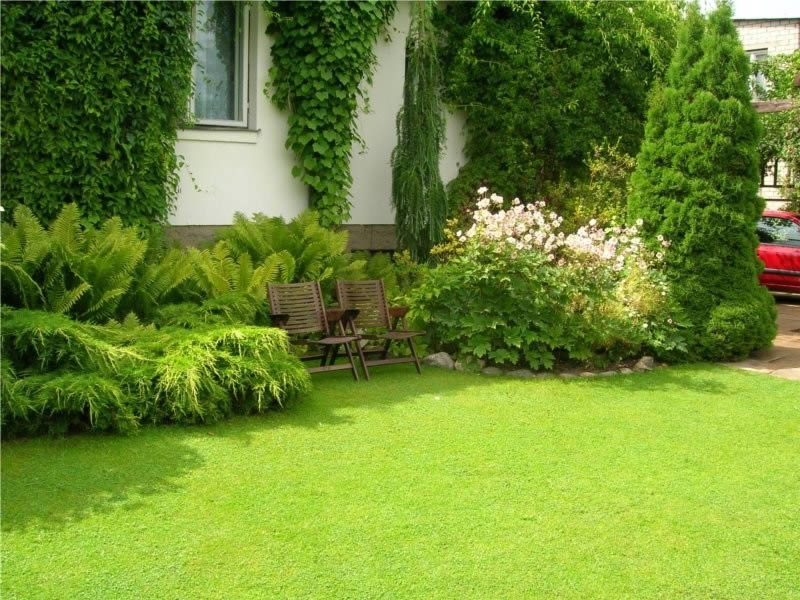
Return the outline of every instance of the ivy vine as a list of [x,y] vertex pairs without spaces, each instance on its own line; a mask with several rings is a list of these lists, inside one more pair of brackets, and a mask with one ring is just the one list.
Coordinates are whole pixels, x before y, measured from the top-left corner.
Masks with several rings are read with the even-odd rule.
[[7,211],[22,202],[45,222],[52,220],[66,203],[77,203],[86,222],[95,224],[114,214],[131,224],[165,221],[177,197],[179,159],[175,153],[177,130],[187,119],[188,100],[192,87],[193,44],[191,40],[192,1],[176,2],[13,2],[3,4],[1,133],[3,164],[3,203]]
[[361,82],[370,83],[376,59],[373,48],[380,31],[392,19],[396,3],[379,1],[316,2],[312,1],[278,2],[267,0],[265,6],[269,19],[267,33],[274,36],[271,52],[272,64],[265,93],[279,109],[290,111],[287,145],[296,155],[298,163],[293,169],[292,174],[310,187],[310,206],[319,212],[321,223],[326,226],[335,226],[348,220],[350,215],[349,193],[352,182],[350,167],[351,150],[354,142],[363,142],[355,126],[359,99],[367,100]]

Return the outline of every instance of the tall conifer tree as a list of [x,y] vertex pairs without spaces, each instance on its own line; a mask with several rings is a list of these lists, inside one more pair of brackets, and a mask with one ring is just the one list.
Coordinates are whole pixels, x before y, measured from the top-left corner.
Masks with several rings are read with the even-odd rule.
[[757,279],[761,266],[755,254],[758,243],[754,228],[765,204],[758,196],[759,169],[758,146],[760,130],[748,87],[749,63],[732,24],[730,3],[722,2],[706,21],[695,4],[690,8],[664,85],[653,94],[645,135],[632,181],[633,191],[628,205],[631,218],[643,218],[651,236],[662,235],[673,242],[665,263],[678,301],[685,311],[690,325],[690,349],[695,358],[716,360],[741,357],[770,344],[776,333],[774,301]]
[[446,192],[439,171],[440,154],[445,140],[445,119],[441,96],[441,70],[437,56],[435,31],[431,21],[433,5],[432,0],[417,0],[412,6],[412,21],[406,44],[406,67],[404,89],[404,102],[397,116],[397,145],[392,154],[392,199],[395,210],[396,230],[399,247],[408,248],[414,260],[426,260],[432,246],[441,241],[444,224],[448,213]]

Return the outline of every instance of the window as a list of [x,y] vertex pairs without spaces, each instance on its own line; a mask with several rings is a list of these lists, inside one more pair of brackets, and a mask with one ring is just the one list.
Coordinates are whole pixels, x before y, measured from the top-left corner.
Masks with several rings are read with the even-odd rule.
[[[767,82],[763,74],[757,71],[755,71],[750,77],[750,86],[752,95],[754,99],[762,99],[767,86]],[[758,49],[756,50],[748,50],[747,53],[749,55],[751,63],[757,63],[768,58],[768,53],[767,49]]]
[[767,187],[778,188],[780,187],[778,175],[779,165],[778,160],[773,160],[765,165],[762,171],[761,178],[761,187]]
[[763,243],[800,247],[800,225],[787,218],[777,217],[762,217],[757,226],[758,239]]
[[194,35],[196,58],[194,73],[195,88],[192,108],[198,124],[202,125],[248,127],[248,85],[249,7],[247,3],[231,1],[217,1],[201,0],[196,5]]

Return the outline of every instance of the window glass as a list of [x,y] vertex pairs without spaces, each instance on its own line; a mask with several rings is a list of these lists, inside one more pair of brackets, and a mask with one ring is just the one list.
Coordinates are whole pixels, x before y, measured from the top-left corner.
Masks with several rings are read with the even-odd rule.
[[197,3],[195,40],[196,44],[195,87],[194,109],[196,118],[200,121],[242,121],[242,60],[240,48],[240,4],[229,1],[202,1]]
[[757,227],[759,238],[762,243],[768,243],[793,246],[800,246],[800,225],[786,218],[778,217],[762,217]]
[[[763,99],[768,85],[765,76],[759,71],[751,74],[750,81],[751,92],[754,99]],[[758,50],[751,50],[747,51],[748,54],[752,63],[757,63],[768,58],[768,51],[765,49],[760,49]]]

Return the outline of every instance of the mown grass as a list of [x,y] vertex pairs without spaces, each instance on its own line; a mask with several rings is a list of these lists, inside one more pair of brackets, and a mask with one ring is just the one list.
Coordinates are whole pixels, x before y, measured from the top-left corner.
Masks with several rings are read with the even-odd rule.
[[672,368],[648,374],[587,380],[507,380],[429,369],[420,378],[409,368],[375,369],[372,382],[355,384],[343,373],[316,377],[314,394],[284,412],[234,420],[209,427],[151,427],[132,437],[90,436],[5,442],[2,449],[2,598],[760,598],[800,598],[800,384],[713,366]]

